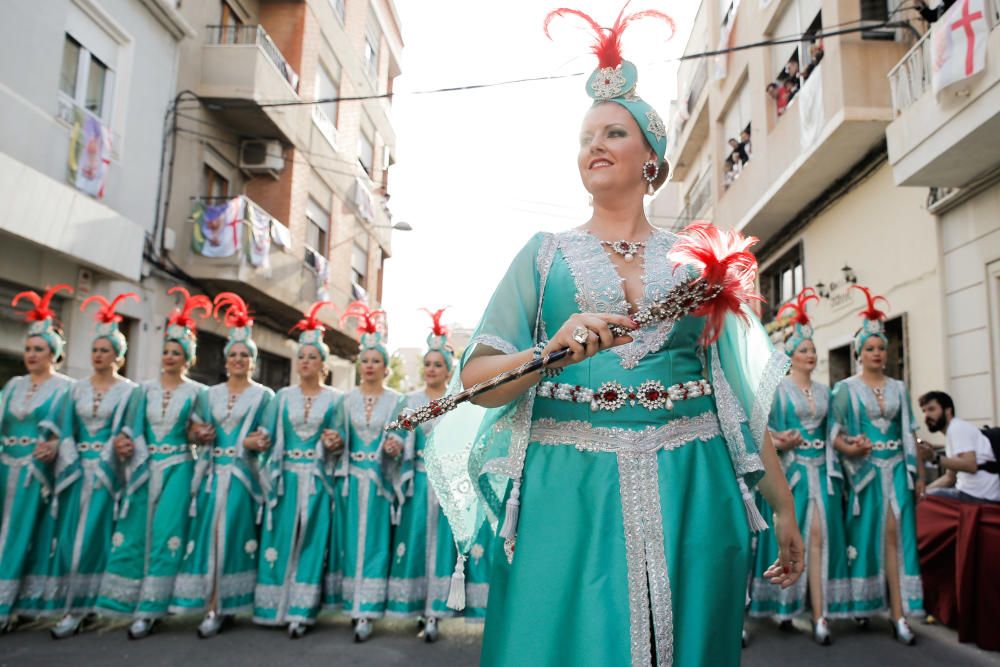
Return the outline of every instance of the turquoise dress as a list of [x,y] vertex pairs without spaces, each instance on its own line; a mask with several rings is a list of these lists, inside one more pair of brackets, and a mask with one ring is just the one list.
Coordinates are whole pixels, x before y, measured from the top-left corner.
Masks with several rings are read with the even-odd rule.
[[[439,617],[451,616],[455,614],[446,604],[457,555],[453,536],[435,495],[428,482],[424,458],[426,444],[437,420],[432,420],[421,425],[407,438],[406,451],[407,466],[403,474],[405,501],[401,509],[399,524],[394,530],[388,588],[387,615],[404,617],[421,615]],[[423,389],[406,395],[406,408],[415,410],[429,403],[430,398]]]
[[[552,382],[595,390],[607,398],[614,381],[618,408],[593,411],[590,405],[540,395],[537,386],[506,407],[486,411],[469,455],[462,459],[461,423],[475,414],[475,406],[449,414],[435,430],[428,456],[429,474],[458,540],[466,549],[475,543],[482,515],[470,501],[461,475],[467,466],[486,514],[504,529],[494,552],[481,665],[635,665],[722,666],[739,664],[746,585],[750,568],[750,521],[759,522],[750,490],[764,471],[758,452],[776,385],[784,375],[788,358],[775,351],[755,316],[744,310],[747,320],[728,316],[721,338],[706,351],[697,344],[705,322],[693,317],[653,324],[636,333],[634,341],[567,368]],[[483,345],[506,354],[524,350],[551,336],[576,312],[628,313],[620,276],[596,236],[576,230],[554,235],[537,234],[515,259],[493,297],[468,349]],[[676,236],[658,229],[647,242],[643,269],[644,301],[660,300],[683,275],[665,257]],[[663,391],[676,384],[710,382],[712,394],[674,401],[670,409],[661,404]]]
[[[469,621],[482,622],[487,614],[487,605],[489,597],[489,585],[494,557],[498,550],[498,540],[489,522],[484,522],[477,534],[467,555],[467,560],[465,564],[465,576],[466,604],[462,614]],[[440,608],[437,600],[435,600],[435,615],[439,615],[436,610]],[[453,543],[452,552],[455,547]]]
[[230,390],[225,382],[212,387],[202,395],[205,404],[200,408],[216,431],[216,440],[211,445],[199,447],[190,503],[191,518],[184,558],[175,584],[171,611],[177,613],[206,611],[209,607],[213,591],[218,586],[218,611],[224,615],[252,610],[258,565],[258,529],[263,501],[258,466],[259,452],[243,449],[243,439],[260,426],[264,412],[274,394],[269,388],[255,383],[243,390],[230,406]]
[[[383,454],[383,446],[387,437],[384,427],[405,408],[406,397],[386,387],[373,407],[370,418],[366,417],[363,394],[356,387],[345,396],[344,409],[347,425],[347,447],[339,473],[343,478],[341,512],[339,519],[343,536],[341,562],[343,569],[342,596],[344,609],[353,618],[378,618],[385,614],[387,602],[387,586],[390,562],[397,554],[391,552],[391,533],[396,513],[393,505],[401,505],[405,497],[402,486],[402,465]],[[392,434],[402,439],[401,434]]]
[[175,581],[186,551],[190,498],[194,467],[193,447],[188,438],[188,428],[193,423],[204,423],[208,416],[202,413],[204,385],[186,378],[175,390],[167,391],[157,379],[142,384],[125,432],[132,437],[135,447],[133,457],[118,470],[124,486],[119,503],[119,512],[111,539],[111,553],[101,585],[98,606],[102,614],[145,618],[160,618],[167,614],[173,596]]
[[[803,443],[793,450],[781,453],[781,460],[795,503],[797,522],[804,537],[806,563],[804,573],[793,587],[782,589],[773,585],[762,575],[776,560],[779,554],[773,531],[762,533],[758,541],[751,592],[750,616],[789,620],[808,606],[807,590],[810,552],[809,548],[813,517],[817,515],[822,534],[821,571],[824,607],[819,614],[828,618],[842,618],[851,616],[843,501],[843,473],[831,439],[828,417],[830,398],[830,388],[816,382],[812,382],[813,409],[804,393],[789,376],[778,387],[769,421],[769,429],[776,432],[794,430],[802,434]],[[773,513],[762,500],[762,515],[772,528]]]
[[[848,566],[851,585],[851,615],[860,617],[872,615],[888,608],[888,595],[885,575],[886,567],[898,567],[903,610],[906,615],[923,614],[923,594],[917,547],[914,487],[917,461],[914,433],[918,427],[911,409],[909,394],[903,382],[886,377],[883,413],[872,389],[856,376],[839,382],[834,388],[832,413],[834,422],[833,437],[842,432],[849,436],[866,435],[873,444],[873,451],[866,457],[841,457],[849,484],[846,524]],[[898,564],[884,563],[885,518],[890,510],[896,518],[898,541],[897,546]]]
[[14,613],[35,616],[63,611],[51,601],[58,598],[58,582],[49,576],[56,553],[56,521],[49,510],[53,495],[53,464],[42,463],[33,457],[35,446],[50,435],[42,426],[42,422],[59,414],[64,398],[72,383],[69,377],[55,374],[30,394],[31,376],[16,377],[9,381],[0,397],[0,514],[0,624],[5,624]]
[[339,391],[326,387],[316,396],[308,400],[297,385],[281,389],[266,410],[260,426],[270,435],[272,443],[262,477],[266,505],[264,523],[260,541],[253,614],[254,622],[266,625],[281,625],[296,622],[308,625],[314,624],[324,600],[325,568],[330,555],[331,534],[335,532],[333,516],[335,500],[334,472],[341,453],[330,453],[322,446],[321,435],[325,429],[334,429],[344,438],[342,403],[343,395]]
[[113,439],[124,430],[127,411],[137,385],[122,377],[101,396],[96,395],[90,379],[77,380],[73,385],[58,421],[50,424],[51,431],[61,438],[60,451],[55,470],[55,491],[57,498],[57,550],[50,577],[60,582],[57,595],[50,602],[53,607],[60,608],[71,614],[86,614],[94,612],[102,578],[111,548],[116,494],[120,491],[114,465]]

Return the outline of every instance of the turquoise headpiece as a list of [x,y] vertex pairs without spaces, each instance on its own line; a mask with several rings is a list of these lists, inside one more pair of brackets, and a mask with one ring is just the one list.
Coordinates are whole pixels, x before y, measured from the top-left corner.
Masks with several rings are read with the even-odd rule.
[[667,14],[654,10],[647,10],[625,15],[629,2],[626,2],[612,27],[604,28],[588,15],[578,10],[563,8],[552,11],[546,16],[544,24],[545,34],[551,38],[548,27],[555,17],[575,17],[585,21],[596,37],[592,50],[598,58],[598,68],[591,74],[586,83],[587,94],[597,103],[613,102],[625,108],[635,120],[659,160],[658,168],[666,165],[667,131],[661,116],[646,102],[636,94],[638,75],[636,66],[622,57],[621,38],[626,28],[634,21],[645,18],[656,18],[664,21],[671,27],[671,37],[676,30],[674,22]]
[[428,349],[424,356],[432,352],[438,352],[443,356],[446,367],[449,373],[452,373],[454,362],[454,352],[448,344],[449,331],[441,322],[441,317],[446,309],[443,308],[433,312],[425,308],[420,310],[422,310],[432,317],[432,329],[426,340]]
[[330,352],[328,345],[324,341],[325,326],[317,317],[318,312],[324,306],[332,304],[328,301],[318,301],[311,306],[305,318],[301,320],[293,327],[292,331],[301,330],[298,340],[299,349],[306,346],[311,346],[318,350],[324,363],[329,358]]
[[804,341],[813,339],[813,329],[807,313],[807,306],[809,302],[814,300],[818,302],[820,298],[812,287],[805,287],[796,297],[795,301],[791,301],[780,308],[777,314],[778,319],[787,311],[793,311],[792,323],[792,332],[785,341],[784,346],[786,354],[792,355]]
[[24,313],[25,320],[30,324],[25,338],[36,336],[44,339],[52,352],[54,360],[57,361],[61,359],[65,348],[65,341],[55,324],[55,311],[51,309],[51,301],[57,292],[61,291],[74,292],[69,285],[60,284],[47,289],[44,295],[39,295],[33,291],[27,291],[16,294],[11,302],[14,308],[23,299],[29,300],[34,308]]
[[227,344],[224,349],[224,355],[228,356],[233,345],[240,343],[246,346],[252,358],[256,361],[258,354],[258,348],[252,337],[252,329],[254,321],[250,316],[248,306],[243,299],[233,292],[222,292],[215,297],[214,304],[214,314],[217,319],[221,312],[225,308],[225,314],[222,321],[229,329]]
[[864,318],[862,327],[855,336],[854,346],[856,355],[860,355],[866,341],[873,336],[881,338],[886,346],[888,346],[888,339],[885,333],[884,321],[886,313],[877,308],[878,301],[882,301],[888,306],[888,301],[880,295],[872,295],[867,287],[852,285],[851,287],[863,292],[867,303],[866,307],[858,313]]
[[105,339],[110,342],[118,358],[123,358],[127,352],[127,340],[119,329],[118,325],[124,318],[115,311],[121,302],[130,299],[141,300],[138,294],[129,292],[118,295],[110,302],[102,296],[97,295],[89,297],[82,302],[80,310],[84,312],[91,303],[98,303],[100,307],[95,314],[95,319],[97,323],[94,340]]
[[359,346],[359,355],[369,350],[375,350],[379,352],[388,367],[389,361],[389,353],[385,343],[387,327],[385,310],[372,310],[364,303],[360,301],[351,302],[341,318],[341,322],[345,323],[349,319],[354,318],[358,320]]
[[194,317],[197,313],[201,313],[201,317],[210,317],[213,312],[213,304],[205,295],[192,296],[184,287],[176,286],[168,290],[168,294],[178,293],[184,299],[183,303],[170,314],[164,337],[165,342],[175,342],[181,346],[188,362],[193,361],[196,355],[196,322]]

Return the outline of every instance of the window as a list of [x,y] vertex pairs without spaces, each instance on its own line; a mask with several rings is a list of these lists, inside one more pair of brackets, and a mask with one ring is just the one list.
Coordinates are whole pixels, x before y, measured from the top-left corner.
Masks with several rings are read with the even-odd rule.
[[61,92],[73,100],[75,104],[85,109],[107,123],[110,112],[111,89],[113,76],[109,66],[88,50],[78,41],[67,33],[65,37],[59,88]]
[[732,19],[732,14],[734,7],[734,0],[720,0],[719,7],[720,24],[724,26],[728,24]]
[[849,377],[853,374],[853,343],[830,349],[828,353],[829,383],[832,388],[836,383]]
[[[241,43],[249,39],[249,36],[244,34],[247,31],[242,30],[244,24],[238,13],[231,7],[229,3],[224,0],[221,4],[220,31],[219,44],[234,44]],[[253,38],[256,39],[255,32]]]
[[804,286],[804,274],[801,244],[798,244],[778,260],[767,267],[761,274],[761,290],[766,300],[763,306],[762,321],[768,322],[774,319],[781,306],[796,296]]
[[802,81],[808,78],[823,57],[822,41],[818,36],[822,29],[821,0],[794,0],[784,8],[773,32],[770,37],[776,40],[785,40],[801,36],[801,41],[771,45],[771,61],[773,90],[768,85],[768,93],[775,101],[777,116],[781,116],[798,91]]
[[[325,65],[321,64],[317,68],[315,86],[315,99],[329,99],[338,97],[340,88],[339,79],[339,67],[338,65],[336,75],[331,74]],[[328,120],[336,127],[337,121],[338,103],[335,101],[316,104],[315,107],[324,113]]]
[[359,133],[358,144],[358,159],[368,176],[372,178],[374,165],[374,145],[372,139],[365,128]]
[[335,14],[342,24],[345,22],[345,0],[329,0]]
[[291,360],[260,349],[254,368],[253,376],[255,380],[275,391],[289,385],[290,379]]
[[198,330],[197,363],[189,369],[189,378],[210,386],[226,381],[225,360],[224,351],[227,339],[221,336],[202,330]]
[[750,93],[746,79],[733,95],[733,99],[723,118],[723,136],[725,160],[723,166],[724,172],[723,184],[726,189],[740,176],[742,170],[750,158],[750,134],[751,130],[750,107]]
[[329,214],[317,201],[310,197],[307,202],[306,217],[307,217],[306,244],[325,257],[328,252]]
[[366,290],[367,288],[368,257],[367,240],[367,233],[363,234],[364,241],[356,240],[352,249],[352,278],[354,282]]
[[370,12],[368,18],[365,34],[365,41],[363,55],[367,73],[373,82],[377,83],[378,77],[378,64],[380,41],[379,24],[375,14]]
[[218,172],[210,166],[206,164],[204,168],[203,178],[204,182],[204,198],[211,203],[218,203],[218,200],[223,200],[229,197],[229,181]]

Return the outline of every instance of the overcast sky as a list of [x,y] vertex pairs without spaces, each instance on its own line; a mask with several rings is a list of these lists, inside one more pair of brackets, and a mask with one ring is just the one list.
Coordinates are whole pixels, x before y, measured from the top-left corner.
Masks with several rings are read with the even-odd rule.
[[[619,2],[584,0],[566,5],[530,0],[486,2],[479,0],[395,0],[404,31],[403,74],[396,80],[392,119],[397,135],[397,163],[390,172],[391,207],[395,221],[409,222],[415,231],[393,233],[393,257],[386,262],[383,304],[389,314],[390,347],[421,347],[428,332],[429,318],[417,309],[450,306],[444,320],[455,325],[473,327],[513,256],[536,230],[557,231],[582,224],[588,216],[587,194],[580,184],[575,162],[578,127],[589,104],[582,77],[508,85],[476,90],[420,95],[405,92],[515,79],[592,71],[597,60],[587,51],[591,38],[568,19],[553,27],[554,42],[547,39],[541,29],[547,11],[565,5],[586,11],[602,25],[611,25],[621,6]],[[634,2],[632,9],[657,8],[673,16],[679,33],[666,42],[667,25],[643,20],[625,34],[623,53],[640,67],[638,91],[667,121],[669,101],[676,96],[676,62],[666,62],[682,53],[698,2]]]

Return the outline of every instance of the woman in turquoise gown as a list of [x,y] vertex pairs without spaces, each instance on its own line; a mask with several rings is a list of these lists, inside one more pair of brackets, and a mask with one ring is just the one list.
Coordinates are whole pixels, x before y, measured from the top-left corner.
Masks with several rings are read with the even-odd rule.
[[393,524],[398,523],[398,512],[405,499],[402,484],[404,443],[400,433],[386,433],[385,426],[405,407],[405,397],[383,385],[388,374],[389,355],[383,340],[384,312],[369,310],[364,303],[354,302],[344,314],[342,319],[358,318],[361,335],[359,361],[360,385],[349,391],[344,400],[347,442],[339,473],[343,478],[340,524],[343,537],[341,563],[343,568],[342,595],[344,609],[353,620],[355,640],[361,642],[369,638],[373,630],[373,621],[385,614],[387,602],[387,584],[391,557],[391,532]]
[[[824,646],[832,641],[827,619],[848,617],[850,598],[843,506],[843,475],[829,432],[828,419],[830,391],[827,387],[811,380],[817,357],[806,306],[810,300],[819,300],[811,288],[807,288],[793,301],[777,312],[779,319],[786,310],[793,310],[791,329],[784,342],[785,350],[791,357],[791,370],[778,387],[768,425],[795,500],[797,523],[803,527],[806,547],[806,577],[801,578],[794,587],[782,590],[771,585],[763,575],[777,555],[777,546],[771,533],[762,533],[758,541],[751,593],[750,615],[788,621],[809,606],[812,614],[813,638]],[[762,513],[766,520],[770,512],[765,508]]]
[[224,291],[215,297],[215,316],[225,309],[224,321],[230,332],[224,352],[228,379],[202,394],[201,412],[214,430],[215,440],[199,448],[192,487],[191,518],[184,556],[174,589],[171,611],[176,613],[203,612],[204,617],[198,628],[198,637],[207,638],[219,633],[225,620],[238,613],[252,610],[258,563],[258,533],[262,504],[258,457],[268,442],[266,434],[258,431],[264,413],[273,395],[273,391],[253,381],[252,377],[258,349],[252,338],[252,321],[246,303],[236,294]]
[[[666,132],[655,110],[634,95],[635,66],[612,56],[627,18],[621,16],[611,29],[600,31],[601,66],[586,84],[597,101],[583,119],[578,165],[584,186],[593,196],[593,217],[581,227],[556,234],[539,233],[518,253],[494,294],[464,356],[460,376],[466,388],[565,347],[571,356],[546,368],[481,395],[477,401],[487,414],[464,405],[437,424],[427,456],[428,473],[463,550],[471,544],[484,513],[500,524],[501,543],[494,554],[481,665],[738,665],[752,530],[763,525],[750,490],[758,483],[775,512],[781,561],[768,573],[773,583],[790,587],[801,571],[803,556],[790,492],[765,429],[775,388],[785,373],[788,358],[776,351],[748,305],[754,262],[740,238],[702,223],[688,231],[687,254],[678,254],[679,237],[650,226],[643,212],[643,195],[666,181]],[[709,319],[693,315],[635,325],[631,318],[702,268],[695,260],[696,237],[725,252],[733,248],[747,274],[726,287],[724,301],[739,311],[722,317],[716,300],[704,310]],[[463,425],[478,416],[478,434],[471,438]],[[616,338],[610,323],[631,333]]]
[[[428,484],[424,457],[426,444],[436,422],[432,420],[423,424],[410,435],[406,444],[407,459],[411,462],[403,473],[403,482],[406,498],[401,510],[399,524],[394,531],[388,587],[387,615],[402,617],[423,617],[423,627],[419,636],[430,643],[439,637],[438,620],[456,614],[447,605],[457,554],[452,534],[435,495]],[[423,377],[426,387],[406,395],[406,409],[416,410],[443,396],[454,365],[454,353],[448,342],[448,330],[440,322],[444,309],[431,313],[433,324],[423,359]]]
[[873,297],[866,288],[856,286],[867,298],[863,326],[855,336],[854,349],[861,369],[858,374],[840,382],[834,388],[832,401],[833,437],[838,443],[849,486],[846,523],[848,568],[851,582],[851,615],[864,619],[888,608],[894,636],[906,645],[915,644],[915,637],[905,616],[923,614],[923,596],[918,559],[915,514],[916,501],[924,491],[924,469],[918,462],[914,434],[918,427],[907,388],[902,381],[888,377],[884,373],[888,344],[883,321],[885,314],[876,307],[881,297]]
[[57,512],[57,549],[50,576],[61,584],[52,605],[65,610],[65,615],[50,633],[56,639],[68,637],[80,630],[85,616],[95,612],[101,579],[107,563],[114,520],[115,497],[119,490],[114,469],[114,443],[125,427],[125,418],[136,384],[118,374],[127,351],[127,341],[117,326],[123,317],[115,312],[118,304],[129,298],[140,299],[135,293],[125,293],[110,302],[100,296],[91,296],[82,303],[81,309],[98,302],[97,327],[91,350],[93,376],[74,382],[60,416],[48,425],[52,433],[61,438],[60,450],[55,469],[55,489]]
[[134,618],[128,632],[130,638],[139,639],[149,635],[158,619],[166,616],[173,596],[175,580],[185,553],[194,462],[192,445],[210,442],[216,435],[202,411],[204,386],[186,377],[187,371],[194,362],[196,353],[195,314],[212,315],[212,302],[200,295],[191,298],[183,288],[175,287],[170,292],[181,291],[185,303],[171,314],[166,330],[161,359],[161,377],[141,384],[124,432],[130,439],[116,443],[118,474],[123,484],[108,562],[101,584],[98,607],[103,615]]
[[261,428],[273,445],[268,452],[262,478],[266,506],[259,550],[253,617],[255,623],[266,625],[287,625],[290,639],[299,639],[315,623],[323,602],[326,562],[335,560],[331,548],[335,504],[334,473],[344,442],[342,393],[323,384],[330,351],[323,339],[324,327],[315,315],[328,302],[318,302],[297,326],[303,330],[299,338],[297,362],[299,384],[279,390],[261,421]]
[[55,519],[49,510],[53,495],[53,465],[58,453],[58,440],[41,423],[58,415],[72,380],[54,371],[66,344],[54,322],[55,313],[50,306],[53,297],[58,290],[73,291],[60,284],[40,296],[32,292],[18,293],[11,304],[16,307],[22,299],[29,300],[34,307],[25,314],[30,327],[25,338],[23,360],[28,374],[10,379],[0,396],[0,572],[0,627],[11,628],[17,615],[34,616],[46,615],[60,611],[51,601],[57,597],[57,582],[49,576],[54,557]]

